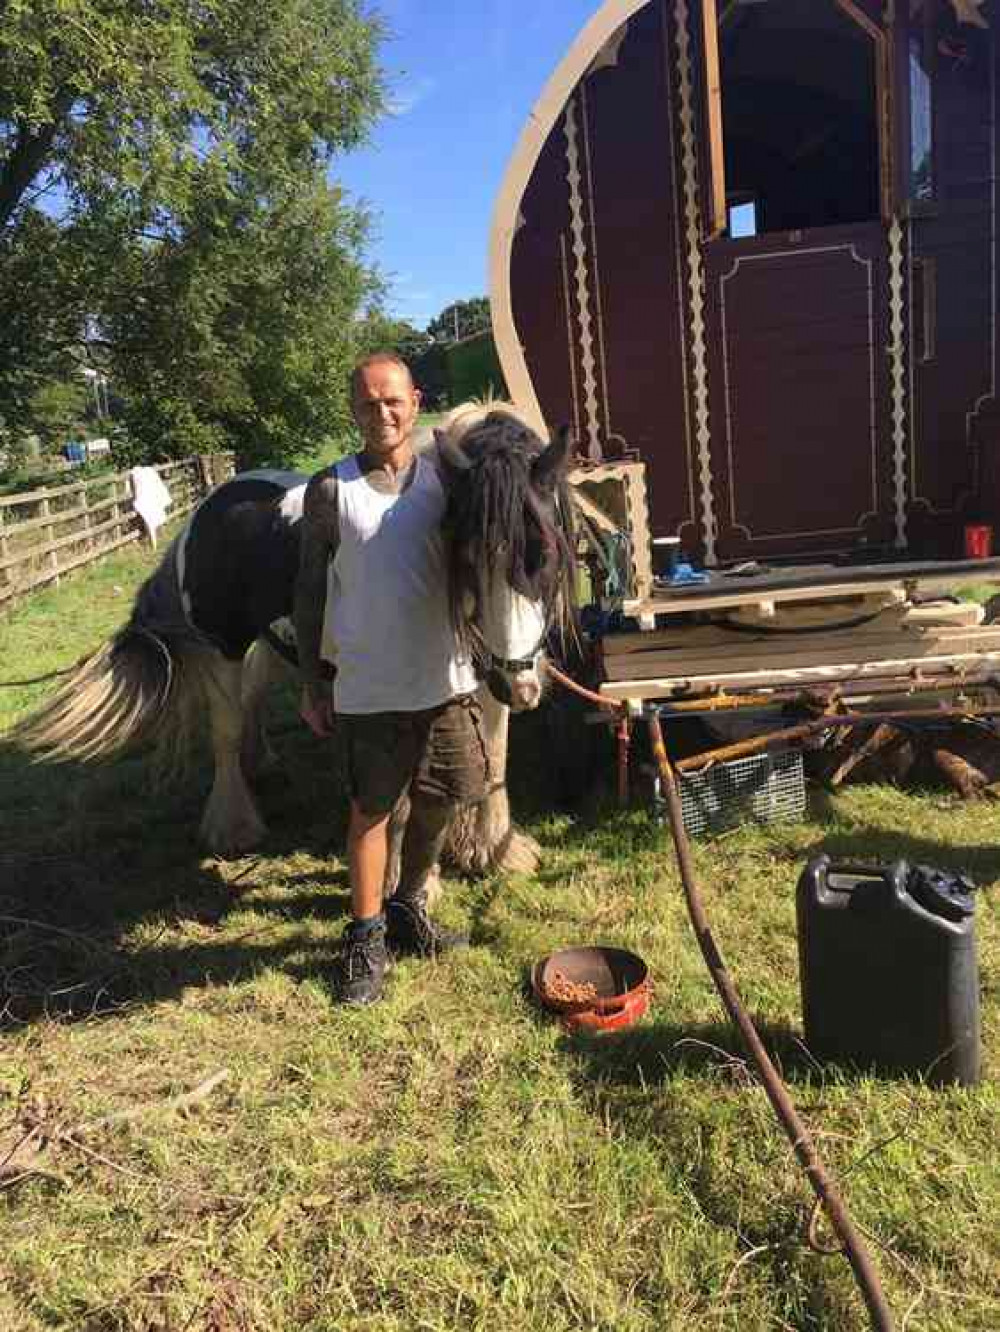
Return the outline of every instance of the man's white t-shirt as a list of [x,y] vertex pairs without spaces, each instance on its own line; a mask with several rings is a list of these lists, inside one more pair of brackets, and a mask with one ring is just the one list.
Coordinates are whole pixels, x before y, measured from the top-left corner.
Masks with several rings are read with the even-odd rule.
[[353,714],[424,710],[475,690],[478,685],[471,662],[459,648],[449,609],[444,544],[440,528],[446,499],[436,467],[426,456],[416,455],[412,480],[401,493],[382,494],[367,482],[355,456],[336,464],[339,543],[330,564],[321,655],[335,664],[334,705],[337,712]]

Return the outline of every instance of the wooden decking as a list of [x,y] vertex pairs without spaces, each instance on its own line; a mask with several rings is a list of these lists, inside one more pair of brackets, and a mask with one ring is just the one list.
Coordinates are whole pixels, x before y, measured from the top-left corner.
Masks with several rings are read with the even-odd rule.
[[913,679],[953,679],[958,691],[966,680],[1000,672],[1000,625],[986,624],[981,605],[950,600],[943,594],[964,584],[1000,583],[1000,560],[856,567],[825,566],[772,570],[745,578],[717,573],[708,584],[655,589],[652,596],[626,604],[624,610],[642,626],[641,632],[607,634],[602,645],[604,680],[601,692],[612,699],[637,701],[839,683],[898,680],[902,689]]

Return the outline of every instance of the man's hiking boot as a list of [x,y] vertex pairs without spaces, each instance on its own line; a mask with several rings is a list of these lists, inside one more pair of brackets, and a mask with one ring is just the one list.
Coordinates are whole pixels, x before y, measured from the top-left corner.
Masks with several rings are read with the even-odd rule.
[[345,929],[341,955],[338,961],[335,982],[337,998],[346,1005],[361,1007],[374,1003],[382,997],[385,975],[389,964],[386,927],[383,923],[362,932],[353,922]]
[[450,950],[468,947],[470,939],[464,934],[442,930],[429,916],[425,902],[416,898],[401,898],[397,896],[389,899],[385,904],[388,949],[394,954],[433,957]]

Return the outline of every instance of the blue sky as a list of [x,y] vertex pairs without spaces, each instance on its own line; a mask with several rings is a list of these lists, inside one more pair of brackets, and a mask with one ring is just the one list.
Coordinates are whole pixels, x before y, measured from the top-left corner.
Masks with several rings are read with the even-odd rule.
[[331,174],[376,213],[371,255],[391,282],[388,310],[422,327],[453,300],[487,293],[487,254],[492,206],[509,158],[531,107],[575,35],[600,5],[600,0],[375,0],[393,35],[382,50],[395,112],[376,128],[368,148],[337,160]]

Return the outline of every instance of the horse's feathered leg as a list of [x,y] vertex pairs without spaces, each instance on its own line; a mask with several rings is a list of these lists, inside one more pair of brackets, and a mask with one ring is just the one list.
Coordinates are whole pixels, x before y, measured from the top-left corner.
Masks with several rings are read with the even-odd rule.
[[241,745],[241,758],[244,774],[248,781],[277,762],[277,758],[270,744],[265,723],[264,706],[266,695],[273,682],[292,669],[264,639],[259,639],[252,644],[244,661],[241,682],[243,718],[243,731]]
[[463,873],[480,874],[491,871],[531,874],[537,870],[541,860],[541,849],[535,839],[515,828],[511,820],[506,781],[509,709],[495,699],[484,685],[478,693],[483,709],[484,728],[491,775],[491,789],[483,801],[475,805],[462,807],[457,811],[445,843],[444,857]]
[[403,836],[401,840],[398,881],[394,890],[395,895],[406,900],[417,900],[431,907],[440,894],[439,860],[448,830],[457,807],[455,803],[429,799],[417,794],[409,797],[409,808]]
[[265,836],[267,829],[258,812],[245,778],[241,757],[244,721],[241,693],[243,663],[228,660],[215,650],[205,649],[198,653],[197,667],[208,703],[215,764],[215,778],[201,823],[201,837],[210,850],[223,855],[237,854],[255,847]]

